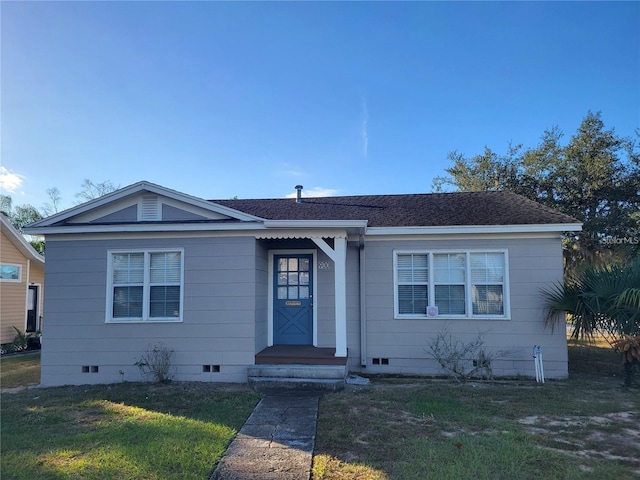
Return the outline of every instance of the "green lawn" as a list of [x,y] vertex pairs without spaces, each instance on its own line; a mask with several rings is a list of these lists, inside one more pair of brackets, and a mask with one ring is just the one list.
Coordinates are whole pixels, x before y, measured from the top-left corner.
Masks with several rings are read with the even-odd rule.
[[[176,382],[171,384],[127,383],[105,386],[90,386],[30,389],[15,393],[2,393],[1,406],[2,440],[1,446],[0,475],[1,479],[206,479],[224,453],[226,448],[259,400],[259,396],[244,387],[209,384]],[[14,363],[1,359],[3,373]]]
[[[341,393],[325,395],[321,401],[312,480],[511,479],[599,479],[640,478],[640,396],[638,390],[623,390],[618,357],[609,349],[571,345],[570,350],[570,379],[537,385],[531,380],[458,384],[446,380],[375,378],[371,387],[351,386]],[[206,479],[260,397],[242,386],[174,382],[170,384],[126,383],[113,385],[28,389],[15,393],[2,393],[1,408],[2,431],[0,477],[4,479]],[[2,387],[8,387],[7,379],[22,379],[26,383],[33,383],[24,372],[39,369],[39,355],[0,359]]]

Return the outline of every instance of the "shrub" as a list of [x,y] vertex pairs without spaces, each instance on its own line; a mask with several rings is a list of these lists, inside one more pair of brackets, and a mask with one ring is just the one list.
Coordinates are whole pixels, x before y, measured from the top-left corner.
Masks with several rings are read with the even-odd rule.
[[22,351],[27,349],[28,344],[31,334],[26,333],[21,331],[13,325],[13,329],[16,331],[16,335],[14,338],[13,343],[13,351],[16,352]]
[[484,333],[479,333],[475,339],[468,342],[464,342],[460,340],[455,340],[448,329],[444,329],[430,342],[428,354],[437,361],[444,371],[453,379],[460,382],[478,377],[493,380],[492,362],[498,358],[509,355],[509,351],[487,351],[484,347]]
[[170,372],[174,351],[162,343],[151,346],[142,354],[141,358],[133,364],[138,366],[143,376],[152,378],[159,383],[167,383],[171,381]]

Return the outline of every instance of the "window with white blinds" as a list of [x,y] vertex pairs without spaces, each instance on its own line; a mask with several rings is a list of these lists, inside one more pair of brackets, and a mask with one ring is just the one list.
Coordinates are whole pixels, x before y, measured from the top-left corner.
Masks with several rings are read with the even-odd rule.
[[456,253],[433,254],[434,266],[434,304],[438,307],[440,315],[465,315],[466,311],[465,306],[466,257],[466,254]]
[[399,254],[396,259],[397,267],[397,296],[398,310],[400,314],[421,314],[425,312],[428,305],[429,266],[428,259],[428,255],[422,254]]
[[170,251],[149,251],[132,252],[112,251],[108,253],[108,277],[107,322],[154,321],[182,321],[183,266],[183,254],[182,250]]
[[412,252],[395,251],[394,256],[394,293],[396,318],[427,318],[427,307],[437,307],[438,317],[459,318],[483,317],[506,318],[508,314],[506,251],[426,252]]
[[474,253],[470,255],[471,269],[472,302],[474,315],[504,315],[504,278],[505,274],[504,263],[504,254],[498,253]]

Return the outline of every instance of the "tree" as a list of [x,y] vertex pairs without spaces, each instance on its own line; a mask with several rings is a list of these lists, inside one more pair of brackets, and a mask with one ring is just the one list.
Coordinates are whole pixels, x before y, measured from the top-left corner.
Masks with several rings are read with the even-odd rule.
[[433,183],[434,191],[442,191],[444,185],[450,185],[461,191],[486,191],[510,189],[514,186],[514,181],[517,177],[518,166],[516,156],[521,147],[509,145],[508,156],[500,156],[486,146],[483,154],[476,155],[470,159],[466,158],[463,154],[457,151],[451,152],[447,157],[454,164],[446,170],[450,177],[436,176]]
[[640,335],[640,256],[628,262],[596,266],[586,264],[563,282],[542,291],[547,307],[546,322],[552,325],[557,319],[559,313],[569,313],[572,326],[571,337],[575,339],[600,335],[611,344],[626,335]]
[[599,113],[588,112],[575,134],[565,146],[561,145],[562,132],[555,128],[545,131],[536,147],[525,149],[509,146],[508,154],[501,156],[486,148],[484,154],[468,158],[455,151],[448,157],[454,164],[446,170],[448,176],[436,177],[433,184],[437,190],[448,184],[461,191],[496,190],[509,190],[567,214],[583,222],[583,231],[565,238],[565,257],[570,268],[585,260],[637,254],[640,250],[640,156],[634,141],[617,136],[614,130],[606,129]]
[[7,195],[1,194],[0,195],[0,212],[5,215],[5,216],[10,217],[12,208],[12,197]]
[[95,199],[105,195],[118,189],[119,187],[113,185],[109,180],[97,183],[95,183],[88,179],[84,179],[82,183],[82,190],[74,196],[79,199],[80,203]]
[[[42,216],[36,208],[28,204],[16,206],[14,209],[12,206],[12,197],[5,195],[1,195],[0,201],[1,207],[1,214],[6,216],[14,227],[21,232],[23,227],[28,224],[42,219]],[[44,241],[38,239],[34,237],[27,236],[27,239],[37,252],[44,255]]]
[[59,212],[60,203],[62,198],[60,190],[56,187],[53,187],[46,190],[46,192],[51,202],[46,203],[42,208],[43,216],[50,216]]
[[[60,191],[57,187],[53,187],[46,190],[50,201],[39,210],[35,207],[28,204],[13,206],[12,196],[0,194],[0,212],[5,215],[16,229],[21,232],[24,226],[40,220],[46,216],[53,215],[59,211],[62,196]],[[95,183],[88,179],[85,179],[82,184],[83,190],[76,195],[82,202],[97,198],[118,189],[109,181]],[[45,242],[41,239],[34,237],[26,236],[29,242],[40,254],[44,254]]]
[[586,264],[562,283],[543,290],[547,312],[545,320],[548,325],[554,326],[564,316],[558,315],[567,313],[572,326],[571,337],[575,339],[584,338],[593,339],[596,335],[604,338],[615,351],[622,355],[625,385],[630,386],[640,379],[640,257],[636,257],[629,262],[599,266]]
[[42,219],[43,218],[40,212],[33,206],[28,204],[19,205],[14,208],[11,217],[11,223],[15,226],[17,230],[21,231],[24,226]]

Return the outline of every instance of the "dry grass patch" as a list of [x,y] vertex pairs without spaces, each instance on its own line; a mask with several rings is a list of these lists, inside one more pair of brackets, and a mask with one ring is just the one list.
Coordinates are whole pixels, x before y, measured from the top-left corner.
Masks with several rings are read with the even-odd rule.
[[0,387],[4,392],[8,389],[21,389],[28,385],[40,384],[40,352],[30,353],[7,356],[0,357]]
[[610,349],[592,349],[583,346],[569,350],[572,364],[571,377],[568,381],[548,381],[544,386],[528,380],[506,382],[457,384],[447,381],[423,379],[374,379],[370,387],[349,386],[344,392],[325,396],[320,406],[313,480],[356,478],[366,480],[457,479],[573,479],[640,478],[640,397],[637,391],[622,389],[619,359]]

